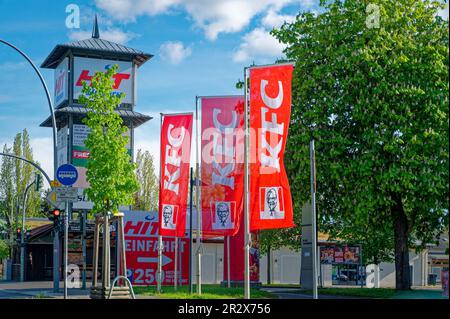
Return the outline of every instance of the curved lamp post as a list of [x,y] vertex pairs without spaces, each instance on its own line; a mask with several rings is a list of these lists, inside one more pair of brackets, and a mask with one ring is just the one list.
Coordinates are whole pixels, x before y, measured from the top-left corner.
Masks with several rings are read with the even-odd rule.
[[56,122],[53,105],[48,88],[42,75],[39,70],[27,55],[22,51],[18,48],[12,44],[0,38],[0,42],[3,43],[12,48],[19,53],[28,61],[35,71],[39,78],[44,88],[46,95],[51,115],[52,120],[53,134],[53,145],[54,151],[53,149],[54,157],[54,176],[56,176],[57,162],[57,135]]

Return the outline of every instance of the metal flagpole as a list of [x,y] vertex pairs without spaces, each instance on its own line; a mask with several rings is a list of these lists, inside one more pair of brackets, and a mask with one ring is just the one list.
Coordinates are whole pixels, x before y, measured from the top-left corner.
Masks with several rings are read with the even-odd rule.
[[[161,294],[162,274],[162,254],[163,244],[162,237],[160,233],[160,229],[159,228],[158,245],[158,271],[157,269],[158,274],[157,287],[157,292]],[[163,113],[160,113],[160,134],[162,134]],[[160,181],[160,185],[161,183],[162,173],[161,164],[160,162],[160,175],[159,173]],[[160,198],[159,198],[161,201],[161,189],[160,192]],[[161,221],[159,221],[160,226],[161,225]],[[160,212],[159,211],[159,216],[161,216]],[[160,142],[161,140],[161,135],[160,137]],[[160,153],[160,157],[161,159],[161,155]]]
[[189,284],[189,293],[191,294],[193,293],[192,276],[192,268],[193,264],[192,251],[192,242],[193,238],[192,234],[193,234],[192,230],[193,222],[193,198],[192,200],[193,192],[193,185],[194,187],[193,178],[193,169],[191,166],[190,173],[190,196],[189,209],[190,213],[189,220],[189,269],[189,276],[188,280]]
[[227,285],[229,289],[231,287],[230,270],[230,236],[225,237],[227,238]]
[[196,110],[196,171],[196,197],[197,219],[196,241],[197,265],[196,269],[197,273],[197,293],[201,296],[201,215],[202,211],[200,201],[200,176],[199,153],[199,130],[198,107],[198,102],[199,98],[196,96],[195,104]]
[[248,163],[249,151],[248,147],[249,141],[248,116],[249,108],[247,98],[247,66],[244,70],[244,124],[245,129],[244,150],[244,165],[245,169],[244,180],[244,203],[245,201],[244,210],[244,299],[250,299],[250,287],[249,254],[250,250],[249,211],[249,174]]
[[177,275],[178,265],[178,237],[175,237],[174,249],[175,251],[174,256],[175,254],[174,267],[174,289],[176,292],[177,288],[178,274]]
[[317,278],[317,234],[317,229],[316,206],[316,201],[315,197],[316,189],[316,174],[315,161],[315,157],[314,138],[310,142],[310,156],[311,178],[311,196],[312,218],[312,255],[313,277],[313,299],[318,299]]

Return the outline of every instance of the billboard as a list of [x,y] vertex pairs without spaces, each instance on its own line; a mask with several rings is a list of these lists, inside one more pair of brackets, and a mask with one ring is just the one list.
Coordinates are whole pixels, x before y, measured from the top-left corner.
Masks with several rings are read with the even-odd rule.
[[89,83],[95,72],[106,72],[112,65],[117,64],[119,68],[114,78],[114,84],[113,88],[115,93],[125,93],[125,97],[122,99],[122,103],[134,104],[133,83],[133,70],[131,62],[100,59],[96,59],[80,57],[74,57],[74,72],[73,95],[73,99],[76,100],[81,93],[83,85],[83,81]]
[[[81,124],[73,124],[72,145],[72,163],[77,169],[79,176],[77,182],[73,186],[78,188],[79,201],[73,203],[73,209],[93,209],[93,203],[88,200],[87,196],[83,194],[83,190],[89,187],[89,184],[86,179],[87,165],[89,157],[89,149],[85,145],[85,141],[90,133],[90,129],[87,125]],[[129,129],[125,135],[129,137],[126,147],[130,156],[132,156],[131,141],[131,134]]]
[[358,246],[336,245],[331,246],[324,246],[320,247],[320,260],[321,264],[359,264],[361,260],[360,259],[361,254],[360,247]]
[[[124,211],[124,225],[127,271],[127,276],[133,285],[157,285],[158,250],[158,212],[130,211]],[[175,251],[175,238],[169,237],[163,239],[162,271],[163,285],[173,285],[174,281]],[[177,271],[178,277],[178,282],[184,284],[188,284],[189,266],[189,237],[179,238],[178,249],[179,254]]]
[[54,77],[54,106],[57,107],[61,104],[68,99],[68,58],[64,58],[60,64],[56,67]]

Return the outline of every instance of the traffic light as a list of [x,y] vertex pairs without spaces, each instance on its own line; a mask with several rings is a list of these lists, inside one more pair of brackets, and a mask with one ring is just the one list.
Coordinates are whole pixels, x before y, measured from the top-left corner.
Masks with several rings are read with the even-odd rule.
[[21,241],[21,229],[19,226],[16,230],[16,242],[20,243]]
[[39,192],[42,187],[42,178],[40,173],[36,173],[35,176],[35,188],[36,192]]
[[59,209],[55,209],[49,212],[50,213],[48,217],[49,219],[50,220],[54,222],[54,225],[56,225],[58,224],[61,213]]

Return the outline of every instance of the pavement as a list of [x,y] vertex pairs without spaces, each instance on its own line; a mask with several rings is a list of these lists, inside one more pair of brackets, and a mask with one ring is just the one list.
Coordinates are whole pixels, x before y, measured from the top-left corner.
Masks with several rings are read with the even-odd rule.
[[[281,299],[313,299],[312,294],[304,291],[298,288],[287,288],[269,287],[260,289],[271,293],[278,296]],[[324,295],[320,295],[319,293],[318,299],[363,299],[359,297],[350,296],[346,296]]]

